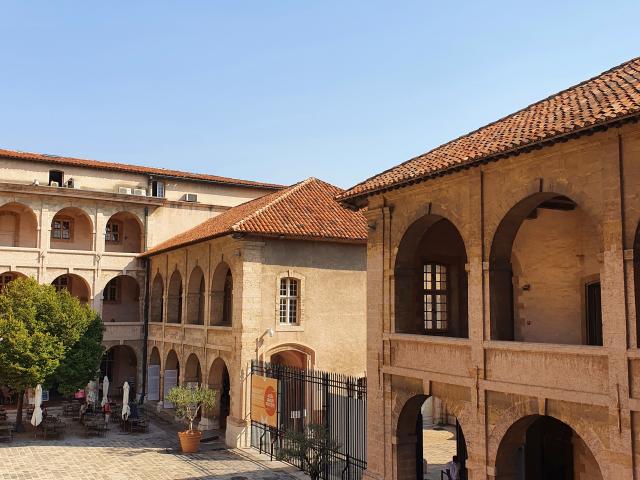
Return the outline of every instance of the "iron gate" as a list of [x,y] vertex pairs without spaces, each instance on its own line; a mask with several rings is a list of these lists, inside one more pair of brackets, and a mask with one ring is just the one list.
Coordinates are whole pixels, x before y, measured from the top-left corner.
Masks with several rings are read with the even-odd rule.
[[[252,361],[251,374],[278,379],[277,427],[272,427],[252,420],[251,435],[251,446],[275,458],[284,441],[284,434],[288,431],[301,431],[310,424],[323,425],[335,446],[329,453],[330,465],[321,477],[326,480],[341,479],[360,480],[366,467],[366,378],[312,370],[304,370],[286,366]],[[292,461],[293,465],[300,468],[296,461]]]

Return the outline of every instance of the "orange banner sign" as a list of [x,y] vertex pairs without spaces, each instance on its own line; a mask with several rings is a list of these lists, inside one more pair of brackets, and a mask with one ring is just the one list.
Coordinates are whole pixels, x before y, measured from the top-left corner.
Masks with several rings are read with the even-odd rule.
[[252,375],[251,394],[251,420],[262,423],[273,427],[277,427],[277,413],[278,391],[278,380],[257,375]]

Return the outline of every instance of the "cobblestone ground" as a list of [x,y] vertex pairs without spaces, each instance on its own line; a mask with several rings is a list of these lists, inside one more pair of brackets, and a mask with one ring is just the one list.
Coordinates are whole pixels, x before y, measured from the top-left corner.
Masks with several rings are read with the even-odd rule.
[[176,454],[177,440],[174,433],[152,424],[148,434],[127,434],[119,432],[115,426],[104,438],[87,438],[71,433],[61,440],[36,440],[30,435],[23,435],[9,444],[0,444],[0,480],[33,480],[37,479],[56,480],[132,480],[136,479],[153,480],[194,480],[199,479],[246,480],[279,480],[296,478],[284,471],[290,468],[277,462],[269,463],[274,468],[267,468],[267,464],[258,461],[252,452],[220,449],[220,444],[203,444],[201,453],[188,455]]
[[[448,426],[444,430],[423,429],[423,447],[424,457],[427,461],[427,468],[424,477],[427,480],[441,480],[441,473],[456,453],[455,428]],[[444,478],[447,478],[445,474]]]

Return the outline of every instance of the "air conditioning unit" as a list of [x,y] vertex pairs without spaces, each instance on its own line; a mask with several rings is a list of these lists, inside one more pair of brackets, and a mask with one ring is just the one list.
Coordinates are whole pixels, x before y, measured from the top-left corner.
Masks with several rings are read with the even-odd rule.
[[118,193],[120,194],[124,194],[131,195],[132,193],[132,189],[128,187],[118,187]]
[[60,186],[58,182],[56,181],[51,181],[50,184],[50,186],[54,187],[58,187]]
[[147,193],[146,189],[140,188],[134,188],[133,190],[133,194],[135,195],[142,196],[146,196],[147,194]]
[[184,201],[189,202],[197,202],[197,194],[187,193],[188,194],[184,194],[183,199]]

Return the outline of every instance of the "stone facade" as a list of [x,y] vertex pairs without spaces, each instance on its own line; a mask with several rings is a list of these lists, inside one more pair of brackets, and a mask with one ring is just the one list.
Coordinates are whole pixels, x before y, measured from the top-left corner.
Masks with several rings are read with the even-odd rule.
[[[466,439],[468,479],[511,479],[530,466],[518,460],[523,444],[533,440],[536,428],[565,429],[567,445],[574,479],[633,478],[640,476],[640,379],[640,361],[636,308],[640,250],[637,233],[640,220],[640,126],[629,124],[370,196],[366,213],[371,228],[367,248],[368,477],[382,479],[416,478],[416,417],[425,398],[436,396],[457,419]],[[421,269],[432,253],[420,251],[421,239],[445,220],[458,232],[448,237],[451,263],[457,264],[463,256],[466,279],[442,294],[465,299],[455,305],[468,325],[434,335],[429,333],[422,296],[406,295],[407,278],[422,280],[410,267]],[[446,251],[433,253],[446,266]],[[457,234],[464,242],[464,252],[457,251]],[[448,312],[451,323],[461,315]]]
[[[151,305],[156,307],[149,326],[149,365],[160,365],[159,393],[164,392],[166,371],[178,369],[178,383],[197,382],[218,390],[225,401],[203,416],[201,428],[226,426],[226,443],[232,446],[246,446],[249,440],[248,375],[251,360],[256,359],[363,376],[365,369],[365,304],[366,250],[363,244],[252,237],[237,238],[228,235],[151,256]],[[281,279],[295,279],[298,283],[298,321],[294,324],[281,324],[279,308]],[[231,314],[221,321],[224,304],[231,306]],[[232,289],[225,290],[223,286],[228,274],[232,278]],[[203,311],[203,316],[190,314],[190,310]],[[170,315],[181,320],[170,322]],[[190,324],[187,319],[199,319]]]

